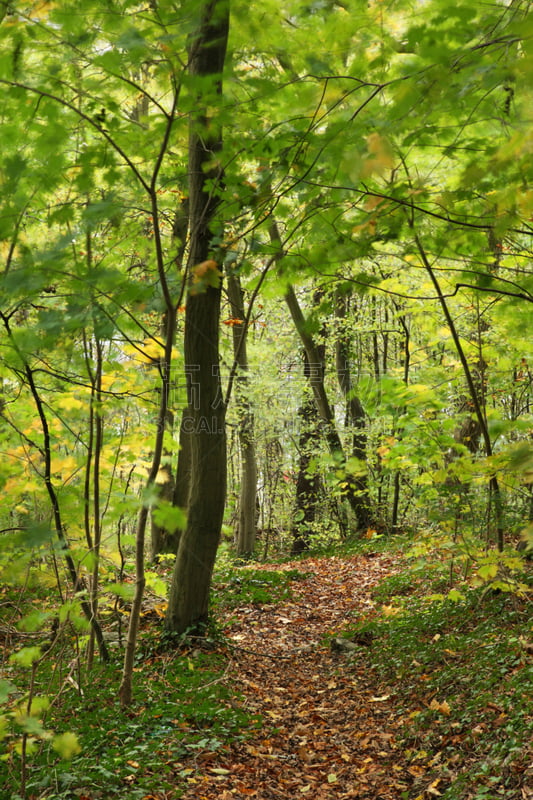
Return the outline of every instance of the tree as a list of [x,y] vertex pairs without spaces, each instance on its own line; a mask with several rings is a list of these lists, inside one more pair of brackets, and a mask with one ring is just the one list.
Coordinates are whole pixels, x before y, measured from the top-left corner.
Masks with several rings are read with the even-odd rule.
[[222,82],[229,28],[229,0],[209,0],[200,5],[198,26],[193,34],[189,48],[189,73],[199,82],[196,97],[197,109],[191,113],[189,151],[189,289],[186,307],[184,351],[188,401],[193,429],[191,444],[191,477],[187,513],[187,525],[181,537],[170,591],[165,627],[174,634],[193,629],[201,630],[207,621],[211,576],[220,537],[226,493],[226,460],[225,411],[221,388],[219,357],[219,330],[222,256],[221,227],[216,218],[223,177],[220,155],[222,144],[221,120],[209,112],[209,106],[219,107],[222,93]]
[[249,367],[247,345],[249,315],[245,314],[243,298],[243,292],[238,274],[230,270],[228,277],[228,296],[230,304],[234,358],[233,373],[230,377],[230,392],[232,377],[235,387],[236,401],[238,405],[238,431],[241,461],[241,475],[239,499],[239,511],[236,550],[238,556],[246,558],[253,556],[257,526],[257,465],[254,435],[254,417],[250,401],[247,396]]
[[[505,530],[516,532],[530,513],[527,458],[531,408],[530,343],[527,334],[532,309],[530,154],[531,15],[521,0],[490,6],[444,0],[335,3],[235,4],[229,46],[229,8],[226,2],[83,3],[71,0],[57,4],[15,2],[1,5],[0,62],[3,137],[0,221],[2,272],[1,388],[3,527],[7,532],[6,552],[20,553],[22,540],[45,550],[60,604],[78,609],[76,591],[84,580],[83,613],[94,628],[100,584],[112,578],[114,558],[126,563],[121,531],[136,520],[136,594],[115,586],[133,605],[124,676],[131,675],[138,617],[143,599],[146,520],[178,547],[166,627],[180,633],[206,621],[210,579],[223,517],[226,478],[224,378],[218,365],[244,353],[240,331],[250,332],[250,313],[234,306],[247,325],[233,328],[235,343],[219,336],[222,273],[231,267],[251,299],[264,299],[264,325],[283,332],[288,349],[263,384],[291,371],[286,417],[302,406],[299,347],[305,349],[313,398],[334,462],[348,474],[348,496],[361,530],[386,517],[393,530],[428,519],[448,530],[462,512],[461,532],[484,533],[501,547]],[[253,406],[260,479],[271,471],[271,498],[282,545],[295,464],[306,475],[307,442],[292,436],[291,419],[270,427],[272,410],[256,391]],[[243,493],[245,552],[252,550],[254,477],[252,465],[231,493]],[[247,340],[250,395],[260,366],[275,362],[275,335],[259,344],[271,348],[262,359]],[[457,399],[468,385],[470,395],[459,422],[480,436],[481,448],[455,438]],[[175,486],[168,480],[168,499],[161,493],[162,466],[175,462],[177,432],[169,421],[181,417],[181,447]],[[320,327],[329,324],[327,359],[335,357],[340,384],[322,362]],[[250,444],[250,406],[231,409]],[[318,286],[328,299],[316,309],[306,300]],[[179,506],[188,508],[187,530],[179,536]],[[65,547],[54,549],[50,532],[64,537]],[[188,397],[174,389],[184,375]],[[277,299],[286,298],[288,314],[280,314]],[[472,312],[479,305],[483,337]],[[288,331],[291,318],[301,343]]]

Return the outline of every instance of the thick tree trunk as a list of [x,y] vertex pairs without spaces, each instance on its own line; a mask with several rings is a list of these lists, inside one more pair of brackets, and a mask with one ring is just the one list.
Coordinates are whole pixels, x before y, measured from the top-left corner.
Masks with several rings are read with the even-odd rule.
[[243,558],[250,558],[254,552],[256,536],[257,506],[257,466],[254,435],[254,420],[253,413],[247,393],[248,379],[247,332],[241,286],[238,276],[231,273],[228,277],[228,292],[234,324],[233,329],[234,366],[236,371],[235,384],[235,396],[239,413],[238,431],[241,461],[241,477],[239,497],[239,509],[236,554]]
[[[222,146],[222,136],[218,121],[201,110],[191,115],[189,150],[189,199],[190,241],[189,260],[190,284],[186,306],[184,347],[188,397],[191,419],[191,473],[187,526],[181,537],[170,590],[168,611],[165,623],[167,630],[178,633],[195,630],[201,633],[207,620],[211,577],[221,532],[226,490],[226,460],[225,409],[221,391],[219,367],[219,325],[221,290],[220,267],[212,251],[213,229],[223,171],[217,159]],[[214,108],[220,102],[223,72],[229,28],[229,0],[212,0],[201,5],[199,26],[191,42],[189,57],[190,75],[213,80],[201,82],[196,105],[198,109]]]

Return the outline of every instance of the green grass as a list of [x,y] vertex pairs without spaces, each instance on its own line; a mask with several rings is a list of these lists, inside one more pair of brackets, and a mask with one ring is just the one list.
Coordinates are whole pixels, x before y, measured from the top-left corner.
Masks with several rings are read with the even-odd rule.
[[264,605],[281,602],[290,599],[292,595],[291,583],[306,577],[306,574],[296,569],[282,570],[268,570],[259,568],[255,566],[245,566],[225,565],[218,569],[215,575],[212,594],[212,603],[214,614],[224,611],[232,610],[245,605]]
[[[156,621],[150,620],[141,632],[135,658],[134,703],[124,711],[119,708],[118,695],[123,655],[118,647],[112,647],[113,664],[98,664],[89,672],[72,669],[72,661],[76,656],[76,638],[66,631],[35,672],[35,694],[49,697],[53,706],[41,716],[43,729],[58,734],[69,731],[77,736],[82,752],[70,760],[62,760],[52,746],[52,741],[40,740],[27,759],[26,796],[60,800],[73,800],[83,795],[110,800],[114,797],[135,800],[157,791],[169,791],[169,797],[178,798],[191,772],[191,756],[214,752],[230,741],[250,736],[260,725],[260,719],[244,712],[226,681],[227,658],[223,645],[209,638],[204,641],[185,640],[166,642]],[[21,793],[21,757],[17,750],[23,733],[12,717],[18,704],[25,701],[31,669],[9,664],[4,671],[19,691],[1,705],[8,723],[1,742],[4,756],[0,763],[0,796],[15,800]]]
[[[260,720],[244,713],[234,701],[234,694],[222,680],[226,666],[225,656],[219,652],[190,648],[186,650],[154,653],[150,640],[144,639],[149,648],[143,652],[142,642],[137,657],[139,672],[136,679],[136,699],[131,708],[120,711],[117,699],[119,664],[96,668],[84,680],[81,695],[73,686],[68,689],[46,717],[46,727],[56,731],[69,730],[77,734],[83,752],[69,761],[62,761],[46,743],[30,760],[27,795],[65,800],[83,795],[109,798],[126,796],[133,800],[155,791],[174,790],[173,798],[180,796],[175,787],[185,784],[189,770],[180,761],[197,753],[214,752],[231,740],[246,736],[260,724]],[[14,798],[20,787],[20,758],[14,754],[0,768],[0,787],[9,787]],[[41,679],[44,683],[50,676],[42,674]]]
[[[170,640],[161,631],[161,620],[152,614],[144,618],[135,658],[134,704],[126,710],[119,710],[118,696],[123,654],[118,647],[112,647],[113,663],[106,666],[98,665],[89,673],[71,670],[72,659],[76,658],[76,637],[67,629],[36,671],[35,694],[49,697],[54,703],[42,719],[43,729],[58,734],[69,731],[77,736],[82,752],[70,760],[61,760],[49,741],[37,741],[35,751],[27,757],[26,796],[54,800],[73,800],[83,795],[110,799],[114,797],[135,800],[156,791],[168,791],[171,798],[178,798],[190,775],[195,756],[213,753],[231,741],[252,736],[262,724],[260,719],[243,711],[225,678],[227,660],[224,645],[217,632],[217,617],[242,605],[279,603],[291,597],[291,582],[305,576],[297,570],[269,570],[247,565],[238,566],[224,562],[217,567],[212,592],[212,622],[206,640],[193,640],[182,637]],[[14,800],[21,791],[21,757],[16,751],[22,732],[13,721],[12,714],[27,692],[31,668],[11,665],[6,670],[19,692],[2,705],[9,716],[8,730],[3,738],[4,759],[0,761],[0,797],[4,791]]]
[[374,591],[374,598],[383,605],[381,611],[351,629],[350,633],[357,642],[357,635],[369,630],[373,636],[371,649],[362,646],[354,657],[358,661],[365,659],[392,696],[401,722],[400,745],[413,764],[424,767],[423,786],[437,779],[441,800],[512,800],[521,798],[520,776],[531,761],[533,734],[533,658],[527,647],[533,640],[530,600],[508,593],[466,588],[453,600],[436,596],[443,588],[443,571],[435,570],[434,577],[423,568],[416,567],[386,579]]

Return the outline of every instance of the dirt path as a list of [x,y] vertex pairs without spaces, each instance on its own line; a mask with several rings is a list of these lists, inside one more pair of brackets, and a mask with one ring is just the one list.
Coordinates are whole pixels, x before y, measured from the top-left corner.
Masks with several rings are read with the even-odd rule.
[[227,638],[235,644],[229,678],[231,685],[245,698],[242,702],[246,709],[263,717],[264,723],[255,739],[231,745],[226,749],[199,757],[184,797],[188,800],[229,800],[236,797],[251,797],[263,800],[309,797],[318,800],[333,798],[358,798],[368,800],[399,800],[416,779],[395,758],[395,734],[399,721],[390,688],[377,685],[374,676],[349,657],[331,651],[329,640],[372,606],[370,591],[379,580],[394,570],[394,560],[385,554],[372,557],[313,559],[283,565],[311,575],[292,584],[294,598],[285,604],[260,607],[248,606],[233,612],[232,619],[239,618],[226,629]]

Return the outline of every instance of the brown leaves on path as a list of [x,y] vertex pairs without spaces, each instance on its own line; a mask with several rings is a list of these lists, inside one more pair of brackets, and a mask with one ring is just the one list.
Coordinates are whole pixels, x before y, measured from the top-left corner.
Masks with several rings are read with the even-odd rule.
[[261,716],[264,722],[255,739],[231,743],[219,752],[199,754],[183,797],[189,800],[229,800],[239,796],[268,800],[294,798],[358,798],[362,800],[399,800],[412,784],[413,777],[406,767],[396,763],[395,731],[399,722],[391,689],[377,685],[375,677],[351,657],[332,652],[329,640],[373,608],[370,590],[386,575],[394,571],[394,558],[387,554],[341,558],[309,559],[283,565],[308,574],[306,578],[293,584],[293,600],[282,604],[245,607],[232,611],[232,620],[225,632],[233,646],[229,679],[247,712]]

